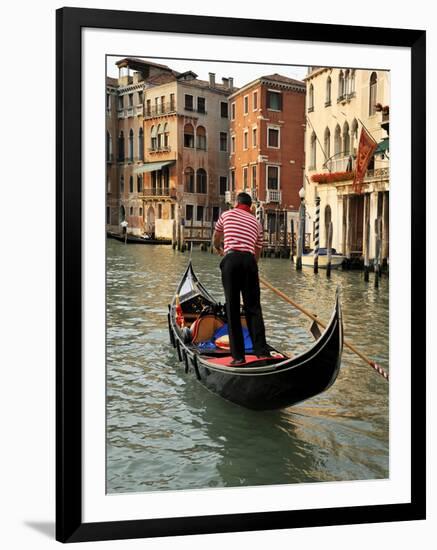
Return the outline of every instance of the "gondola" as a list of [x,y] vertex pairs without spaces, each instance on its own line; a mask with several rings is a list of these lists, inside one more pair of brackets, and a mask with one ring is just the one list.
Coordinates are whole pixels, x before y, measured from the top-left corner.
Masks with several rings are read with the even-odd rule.
[[117,240],[124,243],[125,242],[128,244],[141,244],[150,245],[154,244],[171,245],[172,240],[166,239],[158,239],[150,238],[129,234],[126,236],[121,234],[107,231],[107,237]]
[[[305,352],[293,357],[285,354],[269,345],[269,356],[259,358],[246,349],[245,364],[237,367],[229,366],[232,358],[228,349],[214,345],[213,334],[219,334],[221,329],[226,328],[226,315],[224,306],[215,300],[197,278],[190,262],[168,307],[168,327],[171,344],[176,348],[178,359],[183,364],[186,374],[191,374],[207,389],[236,404],[254,410],[269,410],[289,407],[326,391],[336,380],[340,367],[343,344],[343,332],[341,308],[337,290],[334,309],[331,318],[324,331],[313,330],[316,340]],[[242,325],[245,326],[244,312],[242,309]]]

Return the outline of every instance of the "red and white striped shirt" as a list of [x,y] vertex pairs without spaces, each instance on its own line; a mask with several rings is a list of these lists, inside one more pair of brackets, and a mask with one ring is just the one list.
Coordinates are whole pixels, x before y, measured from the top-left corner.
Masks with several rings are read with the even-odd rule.
[[224,233],[224,252],[231,250],[245,251],[255,254],[255,249],[261,249],[263,241],[263,234],[261,225],[250,211],[240,206],[228,211],[223,212],[216,224],[215,231],[220,233]]

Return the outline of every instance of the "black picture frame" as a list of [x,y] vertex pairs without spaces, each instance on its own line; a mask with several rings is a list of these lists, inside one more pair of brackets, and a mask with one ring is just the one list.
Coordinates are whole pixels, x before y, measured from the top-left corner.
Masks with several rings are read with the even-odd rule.
[[[425,66],[426,32],[415,30],[256,20],[139,12],[68,8],[61,8],[56,13],[57,114],[57,303],[56,455],[56,539],[62,542],[72,542],[229,532],[334,525],[401,521],[425,519],[426,512],[425,397],[425,186]],[[82,192],[81,187],[81,31],[83,27],[280,39],[403,47],[411,49],[411,131],[412,147],[411,194],[412,198],[411,301],[411,397],[411,503],[396,504],[190,517],[82,523],[82,411],[82,389],[81,356],[82,352],[81,215]]]

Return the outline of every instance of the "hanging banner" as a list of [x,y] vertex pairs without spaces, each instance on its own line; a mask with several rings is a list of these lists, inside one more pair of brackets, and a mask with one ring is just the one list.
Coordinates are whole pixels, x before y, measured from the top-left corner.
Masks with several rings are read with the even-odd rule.
[[353,191],[357,193],[361,193],[363,181],[371,158],[377,147],[377,143],[363,126],[362,128],[359,143],[353,185]]

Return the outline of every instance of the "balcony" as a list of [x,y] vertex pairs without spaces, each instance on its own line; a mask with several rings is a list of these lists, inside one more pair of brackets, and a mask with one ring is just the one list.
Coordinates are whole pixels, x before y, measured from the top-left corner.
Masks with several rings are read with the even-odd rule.
[[135,107],[135,115],[138,116],[142,116],[144,111],[143,105],[141,104],[140,104]]
[[167,187],[155,187],[153,188],[143,188],[143,198],[152,198],[156,199],[167,198],[176,198],[176,189]]
[[169,146],[160,146],[162,147],[148,148],[148,152],[151,154],[158,153],[169,152],[171,151],[171,147]]
[[235,202],[236,198],[236,192],[234,191],[225,191],[225,202],[231,204],[232,204]]
[[353,170],[355,166],[355,162],[352,158],[352,166],[348,166],[350,160],[349,156],[340,158],[334,159],[332,159],[327,162],[326,167],[330,172],[341,172],[348,171],[348,167],[352,170]]
[[119,109],[117,112],[117,117],[118,119],[125,118],[125,110],[123,109]]
[[364,181],[368,182],[371,181],[388,181],[389,179],[389,168],[387,167],[385,168],[379,168],[372,170],[367,170],[366,175],[365,173]]
[[176,107],[174,103],[168,102],[170,103],[165,103],[161,105],[157,105],[149,107],[146,111],[144,116],[147,118],[151,118],[163,115],[174,113],[176,112]]
[[134,108],[133,106],[129,106],[126,110],[126,113],[127,117],[133,117],[134,115]]
[[278,190],[267,189],[266,198],[266,202],[269,203],[280,203],[281,201],[281,192],[282,191]]

